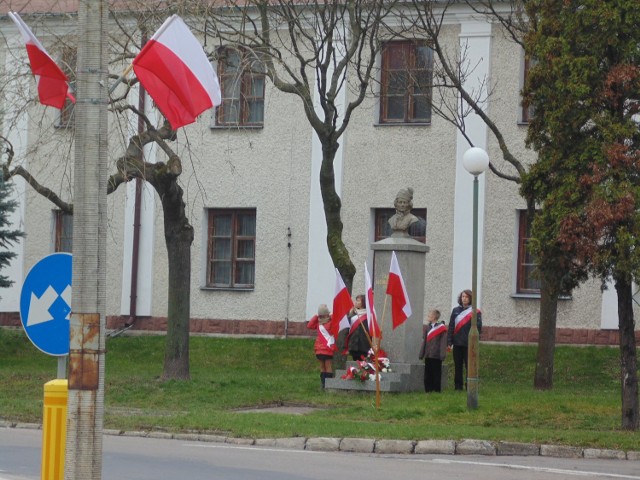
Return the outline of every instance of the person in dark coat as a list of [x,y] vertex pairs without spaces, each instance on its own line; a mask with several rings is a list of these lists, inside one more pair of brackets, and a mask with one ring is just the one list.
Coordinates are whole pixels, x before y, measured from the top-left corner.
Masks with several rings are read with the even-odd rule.
[[[472,311],[472,294],[471,290],[463,290],[458,297],[458,306],[454,307],[452,311],[448,327],[448,345],[452,347],[455,371],[454,378],[455,390],[462,390],[465,384],[463,378],[463,367],[466,374],[467,373],[468,363],[468,338],[471,327]],[[479,333],[481,333],[482,325],[482,318],[480,310],[477,308],[477,325]]]
[[419,358],[425,360],[424,381],[425,392],[441,392],[442,376],[442,364],[446,356],[447,348],[447,328],[444,322],[439,320],[441,315],[439,310],[431,310],[428,315],[427,319],[428,323],[424,332]]
[[368,352],[371,347],[370,343],[365,304],[365,299],[364,295],[357,295],[355,298],[354,307],[349,314],[350,323],[351,325],[349,334],[347,338],[347,346],[349,353],[354,361],[360,360],[367,356]]

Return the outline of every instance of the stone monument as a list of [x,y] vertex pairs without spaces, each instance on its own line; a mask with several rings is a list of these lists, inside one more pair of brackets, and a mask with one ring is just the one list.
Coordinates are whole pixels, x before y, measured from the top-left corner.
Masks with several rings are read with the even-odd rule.
[[[372,280],[376,313],[382,329],[382,337],[381,348],[386,351],[391,363],[392,373],[381,373],[380,391],[394,392],[423,390],[424,363],[418,358],[422,338],[424,311],[425,261],[429,246],[409,237],[408,228],[421,220],[411,213],[413,193],[413,189],[408,188],[400,190],[394,203],[397,213],[388,220],[393,235],[370,245],[374,255],[375,269]],[[401,325],[393,330],[391,318],[391,299],[387,298],[386,291],[392,252],[395,251],[412,309],[412,315]],[[326,387],[330,389],[375,391],[375,382],[369,381],[363,383],[353,380],[341,380],[340,377],[345,371],[337,371],[336,378],[327,380]]]

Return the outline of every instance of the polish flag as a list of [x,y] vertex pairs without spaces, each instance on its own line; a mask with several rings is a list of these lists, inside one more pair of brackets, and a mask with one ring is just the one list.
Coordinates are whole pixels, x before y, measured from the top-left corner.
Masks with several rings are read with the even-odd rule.
[[390,269],[386,293],[391,296],[392,302],[392,324],[394,329],[403,323],[412,313],[410,302],[396,256],[395,251],[392,251]]
[[167,119],[174,130],[194,122],[198,115],[221,102],[221,92],[218,78],[201,45],[181,18],[175,14],[168,18],[143,48],[133,61],[133,69],[141,83],[151,96],[159,109]]
[[17,13],[9,11],[8,15],[16,25],[25,43],[30,63],[31,71],[35,78],[38,90],[39,100],[41,104],[54,107],[60,109],[64,107],[66,98],[69,97],[71,101],[75,103],[75,100],[69,91],[68,78],[46,51],[43,46]]
[[365,299],[368,327],[371,338],[380,338],[380,329],[377,320],[374,304],[374,295],[370,275],[365,261],[364,269],[365,273],[365,288],[366,292]]
[[337,268],[335,268],[336,278],[335,294],[333,302],[332,317],[332,330],[335,336],[340,331],[351,326],[350,325],[348,315],[349,311],[353,308],[353,303],[350,295]]

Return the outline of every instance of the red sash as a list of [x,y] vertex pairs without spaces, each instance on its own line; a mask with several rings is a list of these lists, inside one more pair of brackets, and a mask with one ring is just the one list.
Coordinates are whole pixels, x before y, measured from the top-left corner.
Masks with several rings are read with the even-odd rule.
[[352,322],[350,329],[350,334],[354,332],[360,325],[361,323],[367,319],[366,313],[362,315],[358,316],[355,321]]
[[[472,307],[468,307],[468,308],[459,313],[455,320],[454,334],[458,333],[459,330],[471,321],[473,313],[472,311]],[[480,309],[477,309],[477,312],[480,313]]]
[[434,339],[438,336],[447,332],[447,327],[442,323],[432,328],[427,334],[426,342],[430,341]]

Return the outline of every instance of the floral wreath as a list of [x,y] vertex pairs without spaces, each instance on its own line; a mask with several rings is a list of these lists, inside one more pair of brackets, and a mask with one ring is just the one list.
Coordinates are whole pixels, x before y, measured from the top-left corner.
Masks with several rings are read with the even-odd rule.
[[[346,372],[341,378],[345,380],[357,380],[361,382],[369,381],[376,381],[375,354],[374,349],[369,349],[367,356],[362,358],[356,362],[357,366],[355,367],[349,367]],[[378,360],[379,372],[391,372],[390,361],[385,351],[380,349],[378,353]]]

